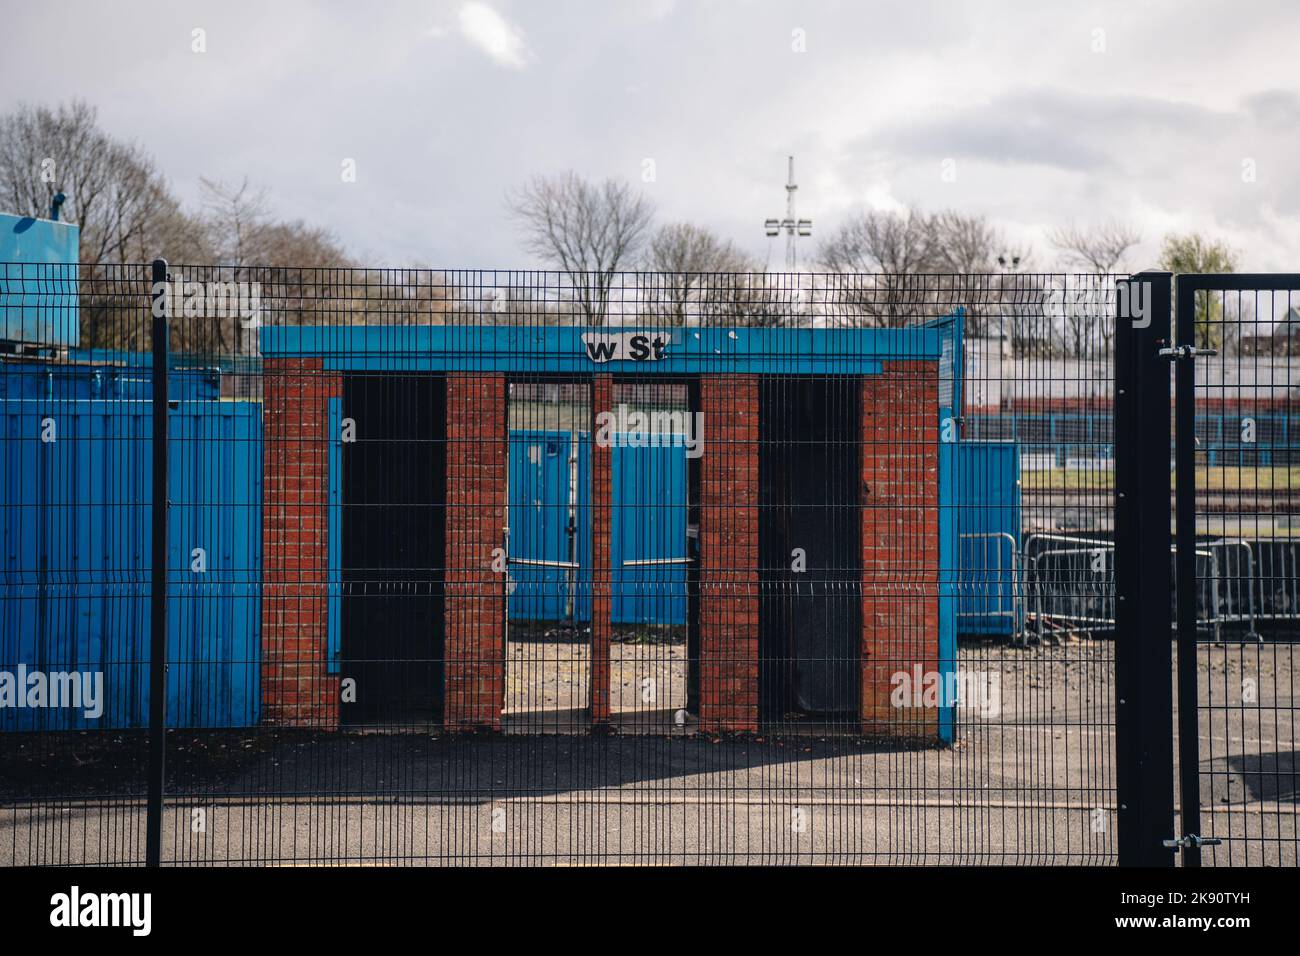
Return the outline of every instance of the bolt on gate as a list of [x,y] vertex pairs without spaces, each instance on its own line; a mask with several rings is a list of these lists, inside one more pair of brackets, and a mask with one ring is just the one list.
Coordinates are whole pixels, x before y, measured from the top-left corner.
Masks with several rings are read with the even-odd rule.
[[[1123,859],[1135,832],[1173,839],[1172,818],[1134,821],[1124,788],[1152,786],[1157,766],[1135,751],[1127,701],[1148,700],[1162,642],[1130,643],[1126,554],[1139,545],[1170,573],[1170,541],[1134,544],[1123,497],[1131,428],[1114,375],[1138,346],[1116,317],[1115,277],[1068,275],[672,275],[188,266],[81,267],[9,262],[0,295],[14,347],[3,358],[3,673],[58,688],[0,710],[0,746],[12,771],[0,785],[0,859],[7,863],[385,862],[434,864],[895,862],[1108,863]],[[1293,557],[1234,533],[1242,557],[1219,565],[1218,607],[1242,608],[1240,575],[1280,577]],[[1286,611],[1281,582],[1253,605],[1253,628]],[[1146,440],[1156,477],[1169,474],[1167,453]],[[1172,801],[1172,744],[1163,793]]]

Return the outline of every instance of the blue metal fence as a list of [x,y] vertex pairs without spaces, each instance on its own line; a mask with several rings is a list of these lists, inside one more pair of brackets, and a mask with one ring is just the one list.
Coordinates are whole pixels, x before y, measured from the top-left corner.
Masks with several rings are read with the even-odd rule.
[[[1066,468],[1071,459],[1109,459],[1113,457],[1113,420],[1111,411],[1092,412],[978,413],[967,416],[962,437],[977,441],[1013,441],[1018,443],[1024,455],[1050,458],[1053,467]],[[1269,467],[1275,465],[1300,465],[1300,416],[1279,412],[1244,412],[1220,413],[1198,412],[1196,426],[1199,453],[1209,467],[1226,466]]]

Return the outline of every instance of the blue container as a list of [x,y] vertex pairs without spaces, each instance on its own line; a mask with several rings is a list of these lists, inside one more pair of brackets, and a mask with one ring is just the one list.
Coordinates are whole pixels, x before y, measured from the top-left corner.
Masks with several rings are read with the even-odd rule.
[[[145,726],[148,712],[151,455],[151,407],[148,401],[112,399],[7,399],[0,403],[0,572],[5,594],[0,606],[0,671],[61,671],[102,675],[103,713],[95,719],[83,709],[0,708],[0,730],[105,729]],[[261,408],[256,403],[180,401],[170,414],[170,496],[168,725],[175,727],[227,727],[255,725],[259,714],[261,563]]]
[[[133,366],[66,364],[9,361],[0,363],[0,399],[150,399],[152,395],[152,371],[146,364]],[[171,368],[169,372],[169,397],[178,400],[214,400],[220,397],[221,372],[214,368]]]
[[1021,538],[1020,450],[1017,442],[962,442],[957,447],[955,484],[959,571],[956,589],[957,629],[959,633],[1011,636],[1023,627],[1023,607],[1018,566]]
[[79,343],[79,299],[78,295],[79,229],[74,224],[0,214],[0,340],[49,347],[72,347]]
[[510,619],[540,621],[591,621],[591,488],[590,447],[587,433],[562,430],[519,430],[510,431],[508,468],[509,580],[508,612]]
[[[592,616],[591,463],[588,433],[559,430],[511,430],[509,441],[509,478],[510,576],[508,613],[511,620],[564,621],[571,611],[574,621],[590,622]],[[684,447],[632,447],[617,439],[611,451],[612,510],[611,531],[611,620],[615,623],[685,624],[687,611],[686,566],[678,561],[685,556],[687,504],[687,467]],[[569,526],[571,501],[573,505],[575,569],[561,566],[571,561]]]
[[612,451],[613,518],[611,528],[612,582],[612,621],[618,623],[685,625],[687,618],[687,566],[684,562],[687,539],[687,463],[685,447],[629,447],[617,443]]

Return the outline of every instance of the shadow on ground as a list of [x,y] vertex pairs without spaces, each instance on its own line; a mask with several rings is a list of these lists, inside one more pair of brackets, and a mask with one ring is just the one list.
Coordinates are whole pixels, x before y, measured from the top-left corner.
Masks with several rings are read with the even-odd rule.
[[1300,798],[1297,751],[1283,751],[1229,756],[1201,762],[1200,775],[1202,804],[1206,806],[1241,804],[1257,801],[1298,802]]
[[[640,735],[535,736],[490,734],[358,733],[294,731],[214,732],[171,731],[168,735],[166,772],[168,796],[232,797],[317,796],[478,800],[543,796],[723,774],[732,781],[758,771],[768,781],[786,776],[807,786],[843,787],[851,765],[835,758],[897,753],[926,748],[847,737],[663,737]],[[16,734],[0,736],[0,803],[144,796],[147,767],[147,733],[137,731],[112,733]],[[801,772],[804,763],[817,769]]]

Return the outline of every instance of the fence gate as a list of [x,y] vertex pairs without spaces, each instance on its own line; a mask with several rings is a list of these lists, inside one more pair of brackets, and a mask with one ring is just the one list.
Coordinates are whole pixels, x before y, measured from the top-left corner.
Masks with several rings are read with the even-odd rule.
[[1241,275],[1179,276],[1176,285],[1176,344],[1163,350],[1176,367],[1176,516],[1180,814],[1177,840],[1185,864],[1297,866],[1297,642],[1300,638],[1300,418],[1296,404],[1295,356],[1300,349],[1300,275]]

